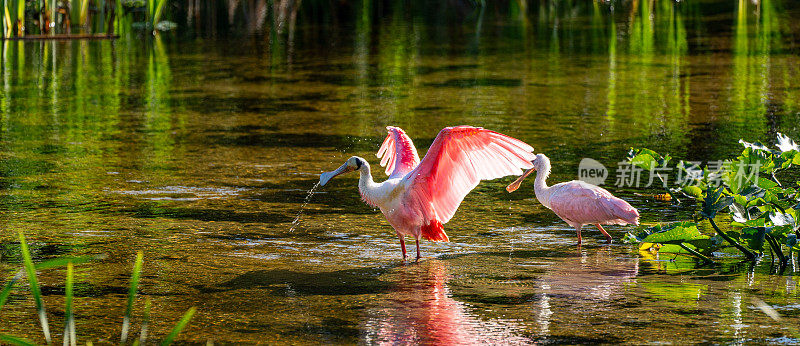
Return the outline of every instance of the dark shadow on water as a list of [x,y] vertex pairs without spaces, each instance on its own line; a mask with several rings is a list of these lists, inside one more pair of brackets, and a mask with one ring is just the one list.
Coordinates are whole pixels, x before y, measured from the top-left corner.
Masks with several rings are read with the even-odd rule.
[[441,87],[453,87],[460,88],[483,87],[517,87],[522,85],[522,80],[518,79],[507,79],[485,78],[478,78],[474,79],[468,78],[462,79],[452,79],[439,83],[425,83],[424,86]]
[[382,142],[384,136],[378,137],[361,137],[341,135],[332,135],[313,133],[288,134],[284,133],[267,133],[263,134],[223,135],[209,135],[203,142],[209,144],[228,146],[282,147],[319,148],[327,148],[331,147],[353,151],[360,151],[377,150]]
[[222,221],[244,223],[280,223],[291,222],[293,218],[286,215],[266,212],[240,212],[232,210],[220,209],[188,208],[173,208],[157,206],[152,204],[141,204],[133,207],[123,209],[119,212],[127,213],[136,218],[158,218],[187,219],[205,221]]
[[[70,254],[78,246],[60,243],[50,243],[32,242],[28,239],[28,244],[29,250],[34,261],[38,261],[51,259],[62,257]],[[21,264],[23,260],[19,242],[6,242],[0,244],[0,263]],[[13,233],[15,238],[16,233]]]
[[346,240],[363,236],[359,234],[331,235],[329,229],[320,229],[314,228],[310,229],[306,229],[301,226],[289,233],[288,227],[276,233],[267,233],[245,232],[237,230],[228,230],[216,233],[203,233],[201,236],[212,239],[216,239],[228,242],[233,241],[251,241],[251,242],[275,239],[289,239],[300,242],[318,242],[323,243]]
[[56,164],[52,162],[41,160],[35,160],[23,158],[12,157],[4,157],[0,162],[0,178],[28,176],[31,175],[49,173],[53,172],[56,168]]
[[420,66],[415,69],[416,74],[423,75],[440,72],[449,72],[465,70],[472,69],[476,69],[481,66],[477,64],[463,64],[459,65],[455,64],[450,65],[440,66],[435,67],[429,66]]
[[[128,288],[121,286],[97,285],[84,282],[79,282],[74,284],[73,289],[73,293],[75,297],[99,297],[111,294],[120,295],[126,295],[128,292]],[[42,295],[47,296],[65,296],[65,286],[61,285],[57,286],[42,285],[41,288]]]
[[250,271],[230,280],[214,286],[195,286],[195,288],[204,293],[209,293],[236,290],[263,289],[270,290],[273,295],[281,297],[295,295],[328,295],[332,296],[347,295],[378,294],[385,293],[391,289],[390,284],[377,278],[391,268],[359,268],[328,272],[314,273],[297,272],[283,269]]
[[411,110],[422,112],[430,111],[434,111],[441,110],[445,109],[445,107],[435,106],[421,106],[417,107],[412,107]]
[[326,101],[330,102],[335,101],[330,94],[318,93],[308,93],[279,97],[270,98],[261,96],[240,96],[236,97],[232,96],[224,97],[215,95],[201,94],[181,94],[179,93],[172,96],[173,101],[182,105],[188,109],[200,113],[239,112],[261,113],[274,114],[281,112],[291,111],[304,112],[316,112],[319,110],[306,104],[311,101]]
[[251,132],[266,131],[278,131],[279,127],[275,125],[240,125],[226,128],[215,127],[204,130],[203,132],[207,132],[211,133],[216,132],[245,133]]

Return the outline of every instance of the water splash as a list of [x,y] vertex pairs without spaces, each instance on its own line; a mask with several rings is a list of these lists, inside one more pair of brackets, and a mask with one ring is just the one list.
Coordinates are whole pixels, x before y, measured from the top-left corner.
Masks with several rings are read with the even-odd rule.
[[293,232],[296,227],[299,223],[301,217],[307,205],[315,192],[316,189],[321,185],[318,181],[308,192],[306,197],[305,198],[300,210],[298,212],[295,218],[292,222],[292,226],[290,228],[289,232]]

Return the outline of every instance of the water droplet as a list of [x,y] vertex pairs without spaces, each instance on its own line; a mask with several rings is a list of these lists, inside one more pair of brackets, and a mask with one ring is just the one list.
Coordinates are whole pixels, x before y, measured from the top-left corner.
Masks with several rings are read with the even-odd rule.
[[309,202],[315,191],[320,185],[318,181],[308,192],[307,196],[305,197],[304,202],[301,207],[295,218],[292,222],[292,227],[291,225],[289,232],[293,232],[296,227],[299,223],[299,222],[304,210]]

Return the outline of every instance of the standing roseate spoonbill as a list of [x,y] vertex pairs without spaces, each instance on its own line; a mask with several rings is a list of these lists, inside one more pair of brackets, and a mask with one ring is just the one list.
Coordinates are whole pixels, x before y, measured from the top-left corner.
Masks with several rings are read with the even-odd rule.
[[615,224],[622,225],[631,224],[638,225],[639,212],[624,200],[617,198],[601,187],[577,180],[561,183],[548,187],[546,181],[551,171],[550,159],[543,154],[537,154],[533,163],[533,168],[526,172],[506,188],[509,193],[518,189],[522,181],[534,171],[538,171],[534,185],[536,197],[541,204],[555,212],[557,216],[576,229],[578,237],[578,245],[581,245],[581,229],[583,225],[594,224],[602,233],[606,237],[607,243],[611,243],[612,238],[600,224]]
[[435,241],[449,241],[443,227],[452,217],[465,197],[480,181],[521,174],[523,169],[532,168],[531,160],[535,157],[531,146],[517,139],[492,131],[477,127],[465,126],[447,127],[440,131],[425,156],[421,161],[411,140],[401,128],[388,126],[388,134],[377,154],[389,178],[381,183],[373,182],[370,166],[365,159],[355,156],[351,157],[335,171],[322,173],[320,177],[320,185],[324,186],[333,177],[347,172],[358,171],[360,175],[358,186],[361,197],[367,204],[379,208],[399,237],[404,260],[406,256],[404,236],[411,236],[416,240],[417,258],[420,259],[419,238]]

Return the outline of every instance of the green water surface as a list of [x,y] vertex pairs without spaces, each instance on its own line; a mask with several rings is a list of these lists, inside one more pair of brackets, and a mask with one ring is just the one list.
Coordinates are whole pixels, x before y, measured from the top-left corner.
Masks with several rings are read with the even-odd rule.
[[[690,258],[672,255],[642,256],[632,244],[603,245],[604,237],[591,226],[584,230],[584,246],[577,248],[575,231],[535,200],[531,181],[511,195],[503,189],[513,177],[480,183],[445,227],[451,243],[422,242],[423,261],[402,263],[398,239],[381,214],[360,201],[355,175],[339,177],[313,195],[291,232],[294,220],[321,172],[335,169],[351,154],[367,158],[377,181],[386,178],[374,157],[389,125],[402,126],[413,139],[422,156],[442,127],[465,124],[486,127],[526,141],[553,160],[552,183],[576,178],[580,159],[595,158],[611,170],[605,187],[640,210],[644,225],[692,218],[690,205],[675,206],[646,197],[661,190],[615,186],[614,175],[628,148],[645,146],[685,160],[710,161],[727,159],[741,150],[738,139],[772,141],[777,131],[800,138],[800,71],[798,9],[791,1],[654,1],[634,2],[581,2],[568,9],[545,1],[529,15],[500,19],[488,8],[447,23],[390,9],[385,16],[356,16],[349,25],[299,25],[292,39],[248,36],[185,39],[178,35],[124,37],[115,41],[0,42],[0,284],[11,278],[22,264],[16,232],[24,230],[36,260],[91,254],[97,259],[76,266],[75,309],[79,342],[117,343],[135,251],[143,250],[145,261],[132,329],[137,335],[146,296],[153,300],[150,339],[162,339],[187,308],[195,305],[199,311],[178,340],[202,343],[467,343],[800,343],[787,327],[800,325],[800,295],[797,258],[782,275],[775,274],[768,256],[753,266],[731,253],[721,253],[722,267],[699,267]],[[44,342],[32,299],[23,283],[0,312],[0,332]],[[39,272],[52,329],[60,343],[64,316],[64,269]],[[777,323],[754,306],[754,297],[772,306],[785,319]],[[633,227],[609,226],[616,241]]]

